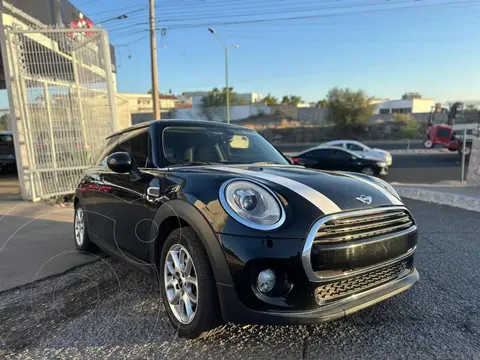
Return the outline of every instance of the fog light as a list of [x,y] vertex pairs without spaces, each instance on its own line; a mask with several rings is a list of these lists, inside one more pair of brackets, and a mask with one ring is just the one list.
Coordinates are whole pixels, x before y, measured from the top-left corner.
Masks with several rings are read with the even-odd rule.
[[274,271],[270,269],[267,269],[260,272],[257,279],[257,288],[260,292],[264,293],[268,293],[269,292],[273,289],[275,284],[276,278]]

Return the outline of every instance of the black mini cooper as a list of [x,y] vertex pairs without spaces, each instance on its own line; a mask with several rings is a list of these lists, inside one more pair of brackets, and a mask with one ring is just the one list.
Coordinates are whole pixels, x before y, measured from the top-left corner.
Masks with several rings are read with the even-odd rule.
[[74,227],[76,247],[82,251],[91,251],[96,246],[157,277],[166,311],[179,335],[192,338],[207,335],[224,322],[271,324],[311,324],[340,318],[406,290],[420,278],[412,262],[417,242],[417,229],[414,218],[391,186],[383,180],[363,174],[314,170],[291,164],[280,152],[256,132],[239,126],[200,121],[166,120],[140,124],[109,136],[95,166],[86,171],[76,190]]

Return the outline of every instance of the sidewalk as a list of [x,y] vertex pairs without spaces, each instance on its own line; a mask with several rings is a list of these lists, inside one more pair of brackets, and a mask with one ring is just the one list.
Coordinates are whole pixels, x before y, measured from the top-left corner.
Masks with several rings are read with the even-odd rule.
[[74,247],[72,218],[74,210],[70,207],[63,208],[55,206],[49,206],[42,203],[33,203],[13,199],[7,194],[0,194],[0,291],[26,284],[38,279],[63,272],[73,267],[93,261],[97,258],[90,255],[78,253]]
[[434,184],[417,184],[391,183],[395,188],[401,197],[419,200],[427,202],[451,206],[465,209],[480,212],[480,186],[470,186],[465,183],[454,181],[447,181]]

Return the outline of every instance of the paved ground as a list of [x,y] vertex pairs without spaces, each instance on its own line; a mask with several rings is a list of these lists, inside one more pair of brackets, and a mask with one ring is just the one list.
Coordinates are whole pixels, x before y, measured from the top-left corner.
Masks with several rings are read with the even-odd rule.
[[192,341],[177,339],[162,310],[158,294],[158,286],[146,277],[111,259],[103,259],[26,287],[0,293],[0,357],[6,359],[50,358],[61,359],[85,358],[138,359],[294,359],[480,359],[480,279],[478,269],[479,240],[478,235],[479,213],[413,201],[407,201],[417,220],[421,233],[416,261],[422,280],[409,291],[369,309],[333,323],[309,327],[299,326],[282,327],[262,326],[241,327],[232,325],[222,334],[206,340]]
[[9,200],[0,196],[0,291],[31,282],[36,279],[59,273],[73,266],[80,265],[95,259],[90,255],[77,253],[74,246],[72,221],[73,217],[73,209],[46,205],[42,203],[32,203],[19,200]]
[[[389,174],[387,178],[389,182],[429,183],[433,183],[448,180],[461,180],[461,159],[457,153],[446,153],[416,154],[408,155],[392,153],[393,163],[389,170]],[[465,167],[468,168],[468,161]]]

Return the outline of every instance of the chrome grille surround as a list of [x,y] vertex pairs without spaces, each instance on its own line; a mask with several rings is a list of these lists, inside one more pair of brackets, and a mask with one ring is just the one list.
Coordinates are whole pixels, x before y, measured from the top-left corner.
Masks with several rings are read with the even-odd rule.
[[[348,242],[355,240],[367,240],[371,242],[383,241],[392,237],[402,236],[413,232],[417,230],[413,216],[405,206],[387,206],[339,213],[325,216],[316,221],[311,228],[307,236],[302,253],[302,264],[305,272],[309,280],[313,282],[326,282],[341,279],[352,275],[356,275],[374,270],[400,261],[412,255],[416,247],[408,250],[408,252],[394,259],[367,267],[344,272],[340,274],[336,272],[330,275],[320,276],[315,273],[312,267],[311,258],[311,252],[314,242],[322,243],[344,243],[348,248]],[[356,223],[360,223],[365,219],[369,220],[374,219],[382,219],[389,222],[389,216],[394,216],[399,213],[408,215],[410,222],[408,227],[395,228],[393,232],[367,231],[368,236],[350,237],[346,240],[342,239],[336,239],[333,241],[323,241],[318,239],[318,233],[323,226],[332,222],[343,225],[351,225]],[[356,228],[363,231],[364,224]]]
[[338,243],[374,237],[380,235],[391,233],[410,228],[414,223],[412,218],[408,211],[399,209],[371,214],[359,214],[349,215],[346,213],[341,217],[334,217],[324,222],[319,228],[314,239],[314,243]]

